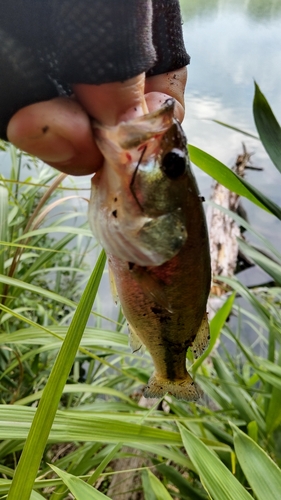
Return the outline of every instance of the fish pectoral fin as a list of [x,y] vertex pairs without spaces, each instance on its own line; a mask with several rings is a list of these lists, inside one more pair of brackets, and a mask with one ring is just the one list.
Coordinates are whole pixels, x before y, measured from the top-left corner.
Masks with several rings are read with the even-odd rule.
[[129,344],[131,349],[133,353],[138,353],[143,354],[145,350],[145,346],[135,331],[132,326],[128,323],[129,335]]
[[209,324],[208,319],[207,312],[206,312],[203,317],[201,324],[194,340],[190,349],[194,356],[194,358],[199,358],[204,352],[208,346],[209,345],[210,335]]
[[152,275],[148,269],[144,267],[134,265],[131,270],[131,274],[132,273],[135,280],[141,287],[143,292],[148,298],[153,300],[157,304],[165,309],[170,313],[174,313],[163,288],[163,283]]
[[182,380],[171,380],[157,376],[155,372],[149,380],[148,384],[145,389],[144,396],[148,398],[159,398],[163,397],[167,393],[175,397],[180,400],[191,401],[197,401],[201,397],[202,393],[201,389],[195,383],[189,373],[186,373],[186,378]]

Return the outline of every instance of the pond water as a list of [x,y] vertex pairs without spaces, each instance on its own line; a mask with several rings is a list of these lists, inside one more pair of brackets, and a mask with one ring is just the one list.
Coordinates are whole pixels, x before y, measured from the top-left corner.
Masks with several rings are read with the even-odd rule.
[[[281,66],[280,62],[281,48],[281,0],[196,0],[181,0],[185,43],[191,58],[189,69],[189,78],[185,96],[186,106],[186,116],[183,125],[190,143],[206,151],[229,166],[233,165],[238,154],[242,151],[241,142],[245,142],[248,151],[253,152],[253,165],[264,168],[263,172],[247,171],[247,180],[252,183],[265,194],[281,205],[281,176],[270,161],[260,142],[214,123],[213,118],[252,133],[256,134],[252,111],[255,80],[268,100],[280,124],[281,121]],[[281,243],[280,222],[246,200],[243,204],[247,211],[251,223],[279,247]],[[200,190],[208,199],[212,182],[207,175],[195,168]]]
[[[184,36],[187,49],[192,58],[189,68],[189,78],[185,96],[186,104],[186,115],[183,125],[190,143],[206,151],[231,167],[242,148],[241,144],[243,140],[248,150],[253,153],[253,165],[264,168],[262,172],[247,171],[247,180],[280,205],[281,203],[280,175],[272,164],[259,142],[232,130],[220,126],[211,120],[216,119],[255,134],[256,132],[252,114],[252,104],[255,80],[269,101],[278,120],[281,124],[281,66],[280,62],[281,42],[281,0],[181,0]],[[277,246],[281,247],[281,227],[279,221],[245,200],[243,204],[254,227],[259,230]],[[202,193],[207,200],[210,195],[212,182],[208,176],[195,167],[195,173]],[[250,270],[245,272],[242,278],[249,284],[256,284],[267,280],[263,272]],[[74,178],[74,184],[83,188],[90,186],[90,177]],[[106,299],[102,313],[111,316],[113,303]],[[1,159],[1,171],[8,176],[9,169],[2,154]],[[110,296],[106,276],[102,288],[102,296]],[[83,195],[88,196],[84,190]]]

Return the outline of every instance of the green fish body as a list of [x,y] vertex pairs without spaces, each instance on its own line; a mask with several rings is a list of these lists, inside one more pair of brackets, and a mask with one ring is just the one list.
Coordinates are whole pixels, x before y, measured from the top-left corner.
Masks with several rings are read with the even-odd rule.
[[104,167],[93,177],[91,198],[89,206],[89,219],[92,230],[107,252],[110,270],[114,278],[117,293],[125,316],[129,323],[131,347],[136,351],[143,345],[148,349],[154,362],[155,370],[145,390],[146,397],[160,397],[168,392],[180,399],[197,400],[200,394],[186,368],[186,353],[188,348],[192,349],[196,357],[201,355],[208,343],[209,333],[206,306],[210,285],[210,258],[208,238],[204,212],[195,179],[191,171],[184,134],[180,125],[173,117],[174,102],[170,99],[158,111],[111,128],[96,125],[95,136],[105,158]]

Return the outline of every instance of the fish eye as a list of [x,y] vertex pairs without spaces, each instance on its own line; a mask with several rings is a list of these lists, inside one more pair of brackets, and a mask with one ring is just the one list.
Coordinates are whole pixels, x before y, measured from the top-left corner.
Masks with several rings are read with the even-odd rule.
[[181,149],[174,148],[163,157],[161,167],[162,171],[166,174],[168,178],[172,179],[176,179],[184,174],[186,170],[186,157],[185,152],[180,150]]

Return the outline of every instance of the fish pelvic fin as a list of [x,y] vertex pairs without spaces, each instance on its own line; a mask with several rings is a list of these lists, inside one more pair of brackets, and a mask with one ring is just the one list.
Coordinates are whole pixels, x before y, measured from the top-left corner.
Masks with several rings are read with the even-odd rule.
[[128,323],[129,335],[129,344],[132,351],[132,353],[138,353],[142,355],[143,354],[145,350],[145,346],[135,331],[132,326]]
[[145,389],[144,394],[145,398],[161,398],[167,393],[175,397],[180,400],[191,401],[197,401],[201,397],[202,393],[201,389],[195,383],[190,375],[187,372],[186,378],[182,380],[171,380],[158,377],[156,373],[154,373],[149,380],[148,384]]
[[191,346],[190,347],[191,352],[192,352],[195,359],[199,358],[204,352],[208,346],[209,345],[210,337],[209,323],[208,320],[207,312],[206,312],[203,317],[201,324],[194,340]]
[[141,287],[143,292],[148,298],[152,300],[172,314],[173,312],[172,308],[170,304],[163,288],[163,283],[150,273],[149,268],[133,265],[130,271],[132,274],[135,280]]
[[109,276],[110,288],[113,299],[116,305],[118,304],[119,300],[119,298],[118,293],[114,276],[113,272],[111,268],[110,263],[108,267]]

